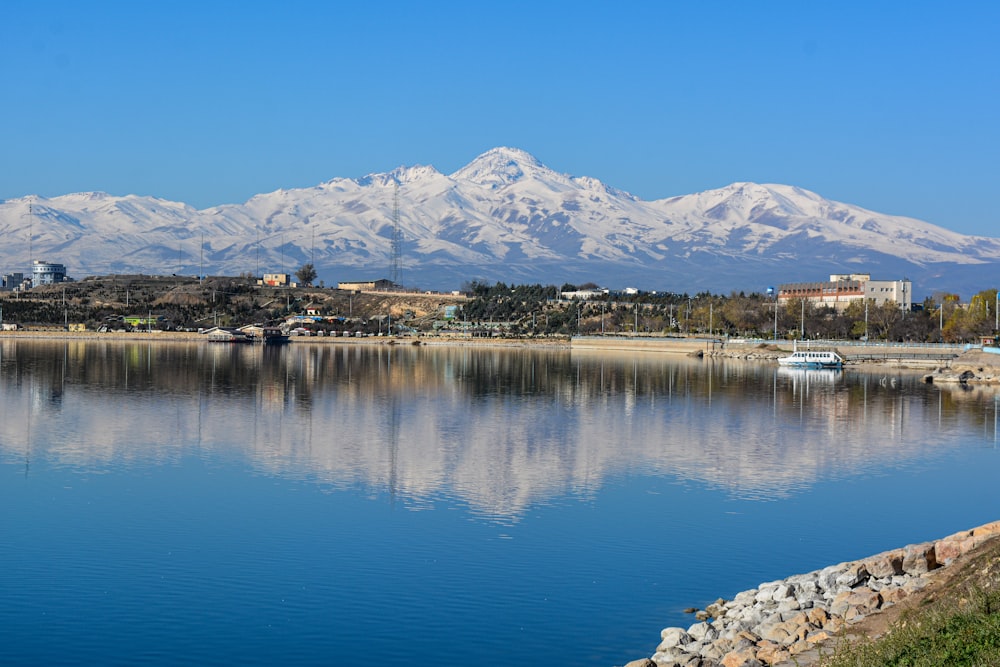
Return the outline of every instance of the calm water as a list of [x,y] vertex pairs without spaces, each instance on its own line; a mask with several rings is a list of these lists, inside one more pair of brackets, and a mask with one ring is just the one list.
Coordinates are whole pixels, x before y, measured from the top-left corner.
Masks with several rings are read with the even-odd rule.
[[662,627],[693,622],[680,611],[779,578],[1000,519],[997,394],[936,387],[902,371],[786,373],[769,366],[670,357],[492,349],[303,345],[269,349],[202,344],[48,343],[5,340],[0,352],[0,664],[212,664],[615,665],[653,653]]

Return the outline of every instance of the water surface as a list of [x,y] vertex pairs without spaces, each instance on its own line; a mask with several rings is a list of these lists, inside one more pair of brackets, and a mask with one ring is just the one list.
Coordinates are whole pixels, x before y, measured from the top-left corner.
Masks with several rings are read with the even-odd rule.
[[374,660],[422,665],[513,664],[613,665],[653,653],[662,626],[691,624],[683,610],[767,581],[945,534],[1000,518],[994,492],[999,470],[996,393],[925,385],[917,374],[896,371],[794,372],[765,365],[659,356],[533,350],[314,344],[279,349],[187,343],[0,342],[0,630],[2,664],[367,664]]

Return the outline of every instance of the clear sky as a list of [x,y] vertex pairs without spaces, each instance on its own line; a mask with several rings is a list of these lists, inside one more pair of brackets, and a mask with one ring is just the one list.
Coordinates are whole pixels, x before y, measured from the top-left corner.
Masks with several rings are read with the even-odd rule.
[[0,11],[0,198],[88,191],[152,195],[203,207],[244,201],[254,194],[391,170],[400,165],[429,164],[449,174],[492,146],[523,148],[556,171],[595,178],[650,200],[746,181],[797,185],[833,199],[887,213],[912,216],[964,233],[1000,236],[997,200],[1000,147],[1000,2],[669,2],[468,2],[253,2],[3,0]]

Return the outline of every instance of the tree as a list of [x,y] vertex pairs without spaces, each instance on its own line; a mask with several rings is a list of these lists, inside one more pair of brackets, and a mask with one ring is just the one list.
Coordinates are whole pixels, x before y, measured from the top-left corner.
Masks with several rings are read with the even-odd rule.
[[306,262],[295,274],[299,282],[307,286],[311,286],[313,282],[317,277],[317,273],[312,262]]

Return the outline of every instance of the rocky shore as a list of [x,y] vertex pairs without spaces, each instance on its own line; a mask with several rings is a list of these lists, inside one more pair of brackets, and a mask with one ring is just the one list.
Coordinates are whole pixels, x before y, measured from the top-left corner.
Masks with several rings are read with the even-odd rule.
[[731,600],[720,599],[697,613],[697,621],[688,628],[670,627],[661,631],[661,641],[652,657],[630,662],[625,667],[800,667],[816,662],[825,646],[832,653],[832,642],[852,626],[902,603],[931,585],[935,578],[964,555],[1000,534],[999,521],[936,540],[889,551],[860,560],[833,565],[816,571],[762,584],[756,588],[739,593]]
[[925,382],[943,384],[1000,384],[1000,354],[989,353],[978,350],[970,350],[957,357],[949,366],[938,368],[933,372],[924,376]]

